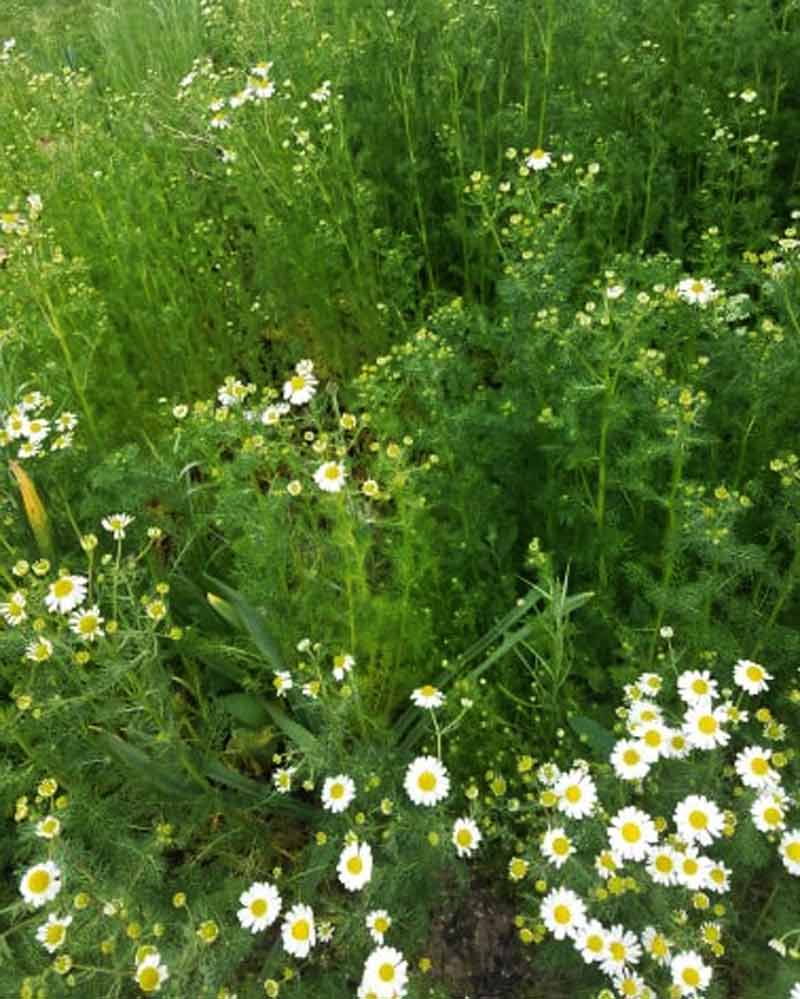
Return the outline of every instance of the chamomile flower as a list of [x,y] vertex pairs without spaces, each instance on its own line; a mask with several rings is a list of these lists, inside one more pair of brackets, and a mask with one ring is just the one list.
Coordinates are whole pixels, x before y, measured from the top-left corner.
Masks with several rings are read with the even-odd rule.
[[665,731],[666,733],[666,740],[662,750],[663,757],[667,759],[684,759],[691,753],[691,747],[684,731],[668,727]]
[[414,690],[410,696],[410,698],[415,705],[422,708],[434,709],[441,707],[445,700],[445,696],[439,689],[432,685],[428,684]]
[[607,831],[611,848],[625,860],[641,861],[645,859],[659,837],[654,823],[648,814],[632,806],[628,806],[618,811],[612,819]]
[[548,830],[543,837],[540,849],[544,857],[559,869],[575,851],[574,845],[561,827]]
[[736,757],[734,765],[736,772],[743,784],[747,787],[760,790],[780,784],[780,774],[770,766],[772,751],[758,746],[750,746],[739,752]]
[[772,675],[767,672],[762,665],[749,660],[738,660],[734,668],[734,683],[746,692],[754,696],[768,690],[769,681],[773,679]]
[[611,976],[623,974],[629,967],[637,964],[642,957],[642,948],[635,933],[625,929],[623,925],[618,924],[611,927],[607,932],[607,955],[601,963],[601,970],[606,974]]
[[667,886],[678,884],[678,867],[680,856],[671,846],[663,844],[651,849],[647,862],[646,871],[650,878],[657,884]]
[[651,696],[656,696],[661,692],[663,685],[662,677],[658,674],[650,672],[646,672],[639,675],[636,682],[638,687],[642,690],[647,692]]
[[700,855],[696,848],[688,847],[685,850],[678,852],[677,863],[677,882],[691,891],[700,891],[709,886],[709,876],[712,865],[712,861],[708,858]]
[[153,952],[148,954],[137,964],[134,979],[143,993],[151,993],[160,991],[162,983],[168,979],[169,973],[166,965],[162,964],[159,952]]
[[686,671],[678,677],[678,693],[687,705],[695,705],[703,699],[716,697],[718,692],[718,682],[712,678],[709,671]]
[[39,663],[44,662],[50,659],[53,653],[53,645],[51,641],[43,636],[39,636],[27,645],[25,658],[30,661]]
[[676,292],[680,298],[690,304],[705,306],[716,298],[719,294],[712,281],[706,278],[699,279],[690,277],[679,282],[676,288]]
[[41,838],[50,840],[58,837],[61,830],[61,823],[59,819],[52,815],[48,815],[37,823],[35,829],[35,834]]
[[63,575],[50,585],[48,592],[45,598],[45,604],[49,611],[65,614],[71,612],[85,600],[88,582],[85,576],[73,575]]
[[458,818],[454,824],[451,839],[459,857],[469,857],[475,852],[482,838],[481,832],[475,822],[468,818]]
[[648,773],[653,759],[651,751],[637,740],[618,740],[611,754],[610,761],[615,772],[620,779],[628,781],[643,779]]
[[508,876],[511,881],[518,882],[524,879],[528,872],[530,865],[528,861],[523,858],[514,856],[510,859],[508,866]]
[[27,869],[20,882],[20,892],[26,902],[37,908],[53,900],[58,894],[61,888],[61,872],[55,863],[50,860]]
[[84,641],[91,642],[105,634],[102,628],[105,619],[100,614],[99,609],[96,605],[88,609],[82,609],[71,614],[69,618],[69,626],[71,631]]
[[699,992],[705,991],[710,983],[712,975],[711,968],[707,966],[696,952],[691,951],[677,953],[670,962],[670,971],[673,983],[679,990],[681,996],[695,996]]
[[272,775],[273,785],[278,792],[282,794],[286,794],[290,792],[292,787],[292,779],[296,769],[293,767],[278,768]]
[[339,653],[333,657],[333,663],[332,674],[337,681],[343,681],[346,675],[352,670],[355,665],[355,659],[350,653]]
[[684,717],[683,731],[688,741],[693,748],[704,750],[710,750],[727,744],[730,738],[729,734],[724,730],[723,725],[727,718],[727,713],[723,707],[714,708],[710,699],[703,699],[689,708]]
[[579,928],[574,937],[574,946],[587,964],[602,962],[608,956],[607,941],[607,931],[597,919],[592,919]]
[[25,593],[21,591],[15,591],[10,594],[5,602],[0,604],[0,614],[7,624],[11,626],[16,626],[22,623],[27,619],[26,604],[27,602]]
[[133,522],[135,518],[125,513],[120,513],[105,517],[101,520],[101,524],[104,529],[111,533],[114,540],[123,540],[126,536],[126,528]]
[[414,804],[426,806],[432,806],[447,797],[450,786],[450,781],[445,766],[435,757],[429,756],[417,757],[408,767],[405,775],[404,786],[407,794]]
[[367,959],[363,970],[362,985],[366,995],[372,994],[378,999],[393,999],[404,996],[406,992],[408,975],[407,970],[407,963],[402,953],[394,948],[382,946],[372,951]]
[[246,891],[241,894],[239,900],[242,907],[238,910],[237,915],[240,925],[254,934],[264,930],[275,922],[279,915],[282,907],[282,899],[276,887],[268,882],[254,882]]
[[644,950],[657,963],[663,966],[669,965],[670,959],[671,944],[668,938],[654,927],[650,926],[645,928],[641,937]]
[[594,809],[597,799],[596,787],[592,779],[586,771],[578,768],[574,768],[561,776],[553,787],[553,791],[558,797],[558,810],[572,819],[581,819],[591,814]]
[[275,671],[273,679],[273,685],[278,697],[285,697],[290,689],[294,686],[292,675],[287,671]]
[[607,880],[617,873],[624,863],[620,855],[614,851],[609,849],[602,849],[596,856],[594,862],[595,871],[601,879]]
[[637,739],[656,759],[664,755],[669,742],[670,732],[667,726],[659,721],[643,722],[628,728]]
[[361,843],[357,841],[345,847],[340,856],[337,867],[337,871],[340,881],[347,891],[353,892],[361,890],[371,879],[373,866],[372,851],[368,843]]
[[72,922],[72,916],[60,917],[51,913],[48,917],[47,922],[39,926],[36,932],[36,938],[45,948],[49,953],[53,953],[61,947],[65,941],[67,929]]
[[724,824],[723,814],[714,802],[703,796],[695,795],[689,795],[677,805],[674,814],[674,820],[679,835],[684,842],[689,844],[697,843],[703,846],[708,846],[721,835]]
[[628,709],[626,722],[628,730],[632,732],[643,725],[662,722],[663,716],[663,712],[659,705],[649,700],[641,699],[636,699],[631,704]]
[[323,491],[333,493],[339,492],[344,485],[346,478],[346,472],[344,467],[340,462],[332,461],[324,462],[314,473],[314,480],[319,488]]
[[318,381],[313,372],[313,363],[309,361],[299,361],[295,368],[295,374],[283,384],[283,397],[290,405],[297,406],[303,405],[311,400],[316,393]]
[[779,852],[783,863],[789,873],[795,876],[800,876],[800,829],[793,829],[786,832],[781,839],[779,846]]
[[389,914],[386,910],[380,909],[371,911],[366,917],[366,925],[373,940],[379,945],[383,944],[385,935],[392,925],[392,920]]
[[313,910],[308,905],[296,904],[287,913],[281,928],[283,945],[286,952],[293,956],[300,958],[306,958],[316,943],[316,935]]
[[724,893],[729,890],[732,871],[721,861],[715,861],[707,860],[706,888],[717,893]]
[[550,891],[540,904],[540,917],[546,927],[557,940],[563,940],[568,936],[573,938],[586,922],[586,907],[582,899],[574,892],[565,888],[555,888]]
[[753,822],[758,830],[764,833],[779,831],[785,828],[785,794],[774,790],[767,790],[757,797],[751,806],[750,812]]
[[355,783],[348,775],[339,775],[325,779],[321,793],[323,808],[333,813],[340,813],[345,811],[355,796]]
[[552,155],[548,152],[540,148],[537,148],[532,150],[525,160],[525,165],[530,169],[536,171],[540,171],[548,168],[552,162]]
[[644,999],[645,995],[649,996],[653,994],[647,988],[647,992],[644,980],[641,976],[630,971],[627,971],[620,975],[614,977],[613,982],[615,988],[618,996],[622,999]]

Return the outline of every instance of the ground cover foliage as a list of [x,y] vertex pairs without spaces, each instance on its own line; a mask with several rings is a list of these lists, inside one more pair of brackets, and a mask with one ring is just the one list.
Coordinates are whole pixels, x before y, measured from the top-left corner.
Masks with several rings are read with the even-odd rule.
[[453,2],[205,0],[8,0],[0,14],[0,754],[0,971],[4,997],[334,997],[791,997],[800,995],[798,778],[800,561],[800,192],[800,9],[790,0]]

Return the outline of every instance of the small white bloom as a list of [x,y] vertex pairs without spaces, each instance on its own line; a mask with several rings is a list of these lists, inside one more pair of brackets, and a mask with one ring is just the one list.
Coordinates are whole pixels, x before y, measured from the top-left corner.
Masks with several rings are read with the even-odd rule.
[[550,153],[540,148],[537,148],[532,150],[528,157],[525,160],[525,165],[530,169],[536,171],[540,171],[548,168],[552,162],[552,157]]
[[51,913],[48,917],[47,922],[39,926],[36,932],[36,938],[45,948],[49,953],[53,953],[61,947],[65,941],[67,929],[72,922],[72,916],[60,917]]
[[322,800],[323,808],[334,813],[344,812],[355,796],[355,785],[352,779],[346,775],[339,775],[334,777],[330,777],[325,780],[322,790]]
[[795,876],[800,876],[800,829],[793,829],[786,832],[782,838],[779,847],[779,852],[783,863],[789,873]]
[[658,834],[653,821],[648,814],[632,806],[628,806],[618,811],[612,819],[607,831],[610,847],[625,860],[641,861],[645,859],[653,845],[657,842]]
[[637,740],[618,740],[612,752],[610,761],[618,777],[627,781],[643,779],[649,771],[653,756],[652,752]]
[[35,833],[38,837],[50,840],[58,837],[61,830],[61,823],[59,819],[52,815],[48,815],[37,823],[35,829]]
[[764,833],[776,832],[785,828],[786,808],[786,797],[783,792],[775,790],[767,790],[758,796],[752,804],[750,812],[753,822],[757,829]]
[[601,969],[604,973],[612,976],[622,974],[631,966],[638,963],[642,954],[642,949],[636,934],[627,930],[622,925],[616,924],[607,931],[607,955],[601,964]]
[[45,598],[45,604],[49,611],[65,614],[71,612],[84,601],[87,593],[88,580],[84,576],[74,575],[63,575],[50,585],[48,592]]
[[366,915],[366,925],[373,940],[381,946],[384,941],[384,937],[390,928],[392,924],[391,918],[386,910],[381,909],[372,911]]
[[582,769],[574,768],[561,776],[553,787],[553,791],[558,797],[558,809],[570,818],[579,820],[591,815],[597,800],[597,794],[596,787],[591,777]]
[[459,857],[469,857],[475,852],[482,838],[481,832],[475,822],[468,818],[460,818],[455,821],[452,833],[452,842],[455,847]]
[[313,372],[313,363],[309,361],[300,361],[295,367],[295,374],[283,384],[283,398],[290,404],[294,406],[300,406],[310,401],[316,393],[318,381]]
[[407,963],[402,953],[394,948],[382,946],[372,951],[365,963],[360,991],[366,996],[372,995],[377,999],[394,999],[405,995],[407,988]]
[[274,674],[273,685],[278,697],[285,697],[289,691],[294,687],[292,675],[287,671],[276,671]]
[[709,671],[686,671],[678,677],[678,693],[687,705],[695,705],[702,700],[717,697],[718,683],[712,678]]
[[39,663],[44,662],[50,659],[53,653],[53,645],[51,641],[45,637],[40,635],[26,646],[26,653],[25,658],[30,661]]
[[581,927],[574,936],[574,947],[581,955],[585,963],[589,964],[602,962],[608,956],[607,931],[597,919],[592,919]]
[[688,303],[704,306],[718,297],[719,293],[711,280],[704,278],[699,279],[693,278],[687,278],[678,283],[676,290],[679,297]]
[[772,675],[767,672],[762,665],[752,661],[743,659],[738,660],[734,668],[734,682],[749,694],[754,695],[762,693],[768,689],[769,681],[773,679]]
[[678,884],[678,867],[680,856],[670,845],[660,845],[651,849],[647,860],[646,872],[656,884],[667,886]]
[[346,477],[346,471],[341,463],[333,461],[329,461],[320,466],[314,474],[314,479],[319,488],[326,492],[335,493],[340,491],[344,484]]
[[316,943],[316,935],[313,910],[308,905],[296,904],[287,913],[281,929],[283,945],[286,952],[293,956],[300,958],[306,958]]
[[692,747],[702,750],[711,750],[717,747],[727,745],[730,738],[729,734],[724,730],[723,725],[727,718],[727,713],[723,706],[714,708],[710,699],[704,699],[689,708],[684,718],[683,732]]
[[69,626],[72,632],[84,641],[91,642],[105,634],[102,628],[105,619],[100,614],[99,609],[96,605],[88,609],[84,608],[71,614],[69,618]]
[[735,760],[735,769],[743,784],[747,787],[759,790],[779,785],[781,780],[779,772],[770,766],[772,751],[758,746],[749,746],[738,753]]
[[373,861],[371,848],[367,842],[361,843],[355,842],[345,847],[340,856],[337,867],[337,871],[340,881],[347,891],[353,892],[361,890],[371,879],[373,866]]
[[708,846],[721,835],[724,824],[723,814],[714,802],[703,796],[695,795],[689,795],[677,805],[674,814],[674,820],[678,833],[683,841],[688,844],[697,843],[703,846]]
[[137,965],[134,978],[140,989],[146,993],[150,993],[159,991],[162,983],[168,979],[169,975],[167,967],[161,963],[160,954],[156,952],[148,955]]
[[445,798],[449,792],[450,782],[446,769],[437,758],[430,756],[423,756],[415,759],[407,768],[404,785],[407,794],[414,804],[426,806],[433,806]]
[[432,709],[441,707],[445,699],[445,695],[437,688],[429,684],[423,686],[414,690],[410,696],[413,703],[418,707]]
[[684,851],[678,852],[677,877],[677,882],[691,891],[699,891],[709,887],[709,876],[713,862],[708,858],[699,854],[695,847],[687,847]]
[[278,792],[282,794],[290,793],[292,785],[292,778],[296,768],[292,767],[278,768],[272,775],[273,785]]
[[681,996],[696,996],[698,992],[705,991],[710,983],[713,971],[703,961],[698,953],[690,951],[677,953],[672,959],[670,966],[673,984],[679,989]]
[[543,856],[559,869],[575,851],[574,845],[563,829],[559,827],[548,830],[543,837],[540,848]]
[[37,908],[53,900],[58,894],[61,888],[61,872],[55,863],[50,860],[27,869],[20,882],[20,892],[26,902]]
[[110,532],[115,540],[119,540],[124,539],[126,535],[125,528],[132,523],[135,518],[125,513],[120,513],[106,517],[101,520],[101,524],[106,530]]
[[341,682],[344,678],[352,669],[355,665],[355,659],[350,653],[340,653],[333,657],[333,663],[332,674],[337,681]]
[[268,882],[254,882],[246,891],[241,894],[239,900],[242,907],[237,911],[237,916],[242,927],[256,933],[262,931],[275,922],[279,915],[282,907],[282,899],[276,887]]
[[586,907],[582,899],[574,892],[565,888],[555,888],[550,891],[540,904],[540,917],[546,927],[557,940],[563,940],[568,936],[573,938],[586,922]]

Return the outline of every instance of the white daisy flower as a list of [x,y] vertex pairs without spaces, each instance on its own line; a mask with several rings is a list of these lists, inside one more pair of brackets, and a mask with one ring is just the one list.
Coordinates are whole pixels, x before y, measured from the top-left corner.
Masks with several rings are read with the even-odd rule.
[[663,719],[663,712],[659,705],[651,701],[644,699],[636,699],[630,705],[627,710],[626,724],[630,732],[642,725],[661,722]]
[[626,972],[613,978],[613,984],[618,996],[622,999],[644,999],[645,996],[652,996],[651,992],[646,986],[643,978],[631,971]]
[[437,688],[429,684],[423,686],[414,690],[410,696],[410,698],[415,705],[421,708],[433,709],[441,707],[445,699],[445,695]]
[[290,793],[292,786],[292,778],[296,768],[292,767],[278,768],[272,775],[272,781],[274,786],[278,793],[285,794]]
[[340,856],[337,867],[338,876],[345,889],[351,892],[359,891],[370,881],[373,867],[372,851],[368,843],[361,843],[357,841],[345,847]]
[[663,685],[662,677],[658,674],[650,672],[646,672],[639,675],[636,682],[639,687],[650,695],[655,696],[661,692]]
[[246,891],[241,894],[239,900],[242,907],[238,910],[237,915],[241,926],[255,934],[262,931],[275,922],[279,915],[282,907],[282,899],[276,887],[268,882],[254,882]]
[[636,965],[640,960],[642,953],[642,949],[636,934],[627,930],[622,925],[618,924],[611,927],[607,932],[607,955],[601,964],[601,969],[606,975],[613,976],[623,974],[629,966]]
[[576,931],[574,938],[574,947],[581,955],[586,964],[602,962],[608,955],[607,940],[607,931],[597,919],[591,919]]
[[666,740],[662,750],[663,757],[667,759],[684,759],[691,753],[691,747],[685,733],[681,730],[667,727],[665,730],[666,734]]
[[578,768],[574,768],[561,776],[553,787],[553,791],[558,797],[558,809],[570,818],[579,820],[591,815],[597,800],[597,793],[595,784],[587,772]]
[[7,602],[0,604],[0,614],[7,624],[11,626],[16,626],[22,623],[27,619],[26,604],[26,595],[21,591],[15,591],[8,596]]
[[278,424],[282,416],[286,414],[289,410],[288,404],[282,403],[267,406],[261,415],[260,420],[263,425],[268,426],[273,426]]
[[255,390],[255,386],[251,384],[245,384],[240,380],[229,374],[224,380],[222,386],[218,389],[217,396],[219,402],[222,407],[228,408],[241,403]]
[[482,838],[482,834],[474,821],[468,818],[458,818],[454,824],[452,835],[452,842],[456,849],[459,857],[469,857],[475,852]]
[[291,674],[287,671],[276,671],[274,674],[273,685],[278,697],[285,697],[288,692],[294,686]]
[[68,411],[64,411],[56,418],[55,423],[56,427],[60,432],[65,433],[75,429],[78,423],[78,417],[73,413]]
[[283,945],[287,953],[298,958],[306,958],[316,942],[316,936],[313,910],[308,905],[296,904],[287,913],[281,929]]
[[656,884],[667,886],[678,884],[678,866],[680,855],[670,846],[665,844],[653,848],[648,856],[646,872]]
[[759,746],[750,746],[739,752],[735,760],[735,770],[743,784],[747,787],[759,790],[779,785],[781,780],[779,773],[770,766],[770,759],[773,751]]
[[20,882],[20,892],[26,902],[37,908],[53,900],[58,894],[61,888],[61,872],[55,863],[50,860],[27,869]]
[[119,513],[102,518],[101,524],[104,529],[110,532],[115,540],[123,540],[126,536],[126,527],[130,525],[135,519],[135,518],[125,513]]
[[532,150],[525,160],[525,164],[528,168],[536,171],[540,171],[548,168],[552,162],[552,155],[540,148],[537,148]]
[[779,852],[783,863],[789,873],[795,876],[800,876],[800,829],[793,829],[786,832],[781,839],[779,846]]
[[659,838],[653,821],[648,814],[632,806],[628,806],[618,811],[612,819],[607,831],[610,847],[625,860],[643,861]]
[[69,626],[72,632],[85,641],[92,642],[97,638],[105,635],[102,626],[105,620],[100,614],[99,609],[96,605],[88,609],[82,609],[71,614],[69,618]]
[[648,773],[653,759],[652,752],[645,746],[637,740],[618,740],[611,754],[610,761],[615,772],[620,779],[630,781],[643,779]]
[[25,428],[25,434],[32,444],[41,443],[47,436],[50,430],[50,425],[48,421],[40,418],[29,419]]
[[430,756],[417,757],[408,767],[405,775],[404,786],[407,794],[414,804],[428,806],[432,806],[447,797],[450,786],[450,781],[445,767],[437,758]]
[[549,762],[541,765],[538,769],[536,776],[539,781],[547,786],[552,787],[560,778],[562,773],[559,767],[555,763]]
[[712,678],[709,671],[686,671],[678,677],[678,693],[687,705],[696,705],[699,701],[710,698],[712,699],[718,695],[718,685],[716,680]]
[[367,914],[365,921],[368,929],[373,940],[380,945],[383,944],[385,935],[392,925],[392,920],[389,914],[386,910],[381,909],[379,910],[374,910]]
[[664,755],[669,742],[670,730],[660,721],[653,721],[636,724],[628,729],[650,753],[654,754],[656,759]]
[[671,955],[671,943],[665,935],[650,925],[643,931],[641,939],[644,949],[651,958],[657,963],[663,966],[669,965]]
[[712,281],[706,278],[697,279],[690,277],[679,282],[675,290],[680,298],[690,304],[704,306],[715,299],[719,294]]
[[683,841],[689,844],[696,843],[702,846],[708,846],[723,833],[724,818],[722,813],[715,803],[703,796],[695,795],[689,795],[677,805],[674,814],[674,820],[678,833]]
[[52,815],[47,815],[46,817],[38,821],[35,828],[35,833],[38,837],[49,840],[57,838],[61,830],[61,823],[59,819]]
[[671,960],[670,969],[673,983],[679,990],[681,996],[696,996],[698,992],[705,991],[710,983],[713,971],[703,961],[698,953],[690,951],[677,953]]
[[586,922],[586,907],[582,899],[574,892],[565,888],[553,888],[542,901],[540,905],[540,917],[546,927],[557,940],[563,940],[568,936],[573,938]]
[[543,838],[540,846],[541,854],[559,869],[575,851],[574,845],[561,827],[547,830]]
[[709,865],[707,869],[706,887],[710,890],[720,894],[729,891],[732,872],[722,861],[709,861]]
[[88,580],[84,576],[74,575],[63,575],[50,585],[48,592],[45,598],[45,604],[49,611],[65,614],[71,612],[84,601],[87,593]]
[[614,851],[609,849],[602,849],[596,856],[594,862],[595,871],[603,880],[607,880],[618,872],[623,865],[622,857]]
[[738,660],[734,668],[734,683],[749,694],[754,695],[762,693],[768,689],[768,682],[774,678],[761,665],[748,659]]
[[753,821],[757,829],[765,834],[785,829],[785,795],[781,792],[769,790],[759,795],[752,804],[750,812]]
[[708,858],[700,855],[696,848],[688,847],[684,850],[678,852],[677,865],[677,882],[691,891],[699,891],[709,887],[709,876],[712,865],[712,861]]
[[684,718],[683,732],[692,747],[702,750],[710,750],[727,744],[730,738],[729,734],[724,730],[723,725],[727,718],[727,713],[723,707],[714,708],[710,699],[705,699],[692,706],[688,709]]
[[283,398],[290,404],[296,406],[303,405],[311,400],[316,393],[318,381],[313,372],[313,364],[309,361],[300,361],[295,368],[295,374],[283,384]]
[[324,463],[318,468],[314,474],[314,480],[320,489],[326,492],[335,493],[341,490],[345,482],[346,476],[346,472],[344,466],[339,462],[329,461]]
[[159,952],[154,952],[146,955],[141,962],[137,964],[134,979],[143,993],[151,993],[160,991],[162,983],[168,979],[169,975],[167,967],[162,963]]
[[361,984],[365,995],[372,995],[377,999],[395,999],[406,994],[408,976],[407,963],[402,953],[394,948],[382,946],[372,951],[365,963]]
[[25,658],[30,661],[39,663],[44,662],[51,658],[53,651],[53,645],[51,641],[43,636],[39,636],[27,645]]
[[72,922],[72,916],[59,917],[51,913],[48,917],[47,922],[39,926],[36,932],[36,939],[42,944],[49,953],[53,953],[61,947],[65,941],[67,929]]
[[352,669],[355,665],[355,659],[350,653],[340,653],[333,657],[333,664],[332,673],[335,679],[340,682],[344,680],[344,678]]
[[349,806],[355,795],[355,783],[348,775],[339,775],[325,779],[321,793],[323,808],[334,813],[341,813]]

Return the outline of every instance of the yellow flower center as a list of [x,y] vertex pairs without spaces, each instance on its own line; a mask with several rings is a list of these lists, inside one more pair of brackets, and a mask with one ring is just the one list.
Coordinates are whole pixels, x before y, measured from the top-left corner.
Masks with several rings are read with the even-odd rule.
[[291,932],[294,939],[300,941],[307,941],[310,935],[310,927],[308,921],[304,919],[299,919],[293,924]]
[[160,975],[156,967],[151,965],[139,970],[137,974],[137,980],[140,987],[144,992],[154,991],[160,985]]
[[268,913],[268,904],[266,900],[262,898],[257,898],[250,903],[250,912],[257,918],[262,918]]
[[696,968],[688,967],[683,970],[682,975],[683,981],[689,986],[695,988],[700,984],[700,974]]
[[683,862],[683,870],[686,875],[691,876],[695,875],[699,868],[697,861],[692,858],[685,858]]
[[702,810],[693,810],[689,816],[689,822],[692,828],[699,830],[707,829],[708,824],[708,817]]
[[691,287],[691,291],[695,294],[702,294],[705,289],[703,283],[700,281],[693,281]]
[[437,691],[435,687],[429,684],[427,684],[420,688],[421,695],[427,698],[431,697],[435,695]]
[[555,907],[553,915],[556,922],[562,925],[568,924],[571,920],[571,911],[567,905],[561,904]]
[[47,870],[39,869],[30,874],[28,880],[28,888],[34,894],[42,894],[46,892],[50,885],[51,881],[51,875]]
[[333,481],[337,480],[340,476],[340,471],[338,465],[333,464],[329,466],[325,469],[324,475],[326,479]]
[[635,843],[639,841],[642,835],[641,830],[638,824],[634,822],[626,822],[621,829],[623,839],[629,843]]
[[765,776],[769,771],[769,763],[764,757],[755,757],[751,762],[751,771],[757,776]]
[[651,945],[651,953],[657,957],[663,957],[667,955],[668,951],[668,946],[666,941],[662,936],[658,935],[653,938]]
[[711,735],[715,733],[717,729],[717,722],[713,715],[703,715],[698,721],[698,727],[701,733],[705,735]]
[[436,775],[429,771],[425,771],[419,775],[417,783],[420,790],[424,792],[430,792],[434,790],[436,786]]
[[570,847],[570,841],[565,837],[558,837],[553,840],[552,845],[553,852],[560,856],[568,854]]
[[696,678],[692,684],[692,689],[695,694],[702,696],[708,692],[709,688],[708,682],[701,678]]
[[655,863],[656,870],[663,874],[669,874],[673,869],[673,862],[670,856],[666,854],[661,854],[656,858]]
[[568,802],[572,804],[576,803],[581,799],[582,795],[581,789],[579,785],[571,785],[565,791],[564,795]]
[[53,584],[53,593],[55,597],[60,599],[68,596],[73,592],[74,586],[72,580],[67,577],[62,577]]
[[624,961],[626,956],[626,949],[623,943],[619,941],[615,941],[611,943],[609,950],[613,960],[617,962]]
[[379,933],[383,934],[387,932],[389,928],[389,924],[388,920],[384,917],[377,917],[374,922],[374,930]]
[[639,763],[640,759],[640,755],[634,748],[628,748],[623,755],[623,762],[629,766],[633,766]]
[[378,972],[379,978],[384,982],[390,982],[394,980],[395,976],[395,966],[387,962],[381,965]]
[[593,934],[586,938],[585,946],[588,950],[594,953],[599,953],[602,951],[604,944],[603,938],[597,934]]
[[58,945],[63,941],[65,934],[65,927],[59,923],[54,923],[47,926],[45,934],[46,942],[52,945]]
[[343,797],[345,792],[344,786],[340,783],[336,783],[331,786],[330,791],[330,797],[333,799],[339,799]]
[[294,392],[297,392],[303,389],[306,385],[306,381],[304,377],[300,375],[295,375],[291,378],[290,383],[291,387]]
[[746,670],[746,676],[751,682],[756,683],[760,682],[763,678],[763,671],[758,665],[750,665]]
[[86,635],[93,633],[97,629],[98,625],[97,617],[91,614],[87,614],[79,620],[78,626],[80,633]]
[[346,865],[348,872],[353,875],[357,875],[361,873],[363,869],[363,862],[359,856],[354,856],[349,858]]
[[649,746],[653,748],[658,748],[662,742],[662,736],[658,729],[649,729],[644,736],[644,742]]
[[531,151],[531,158],[535,160],[540,160],[545,157],[545,152],[541,148],[537,148]]
[[782,819],[782,814],[779,808],[772,806],[768,806],[763,813],[763,818],[766,824],[773,826],[779,825]]
[[800,863],[800,840],[795,840],[787,845],[785,851],[787,858],[794,863]]
[[457,844],[462,847],[467,848],[472,845],[472,835],[469,829],[461,827],[457,832],[456,837]]

